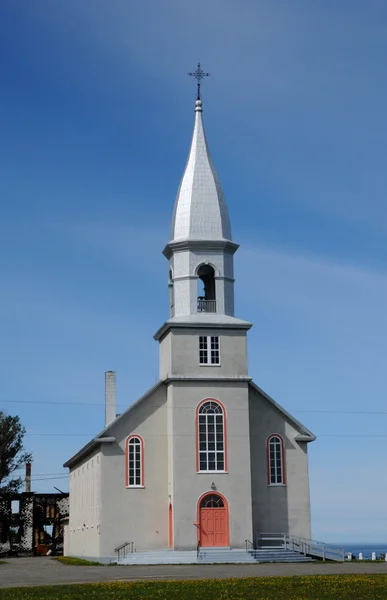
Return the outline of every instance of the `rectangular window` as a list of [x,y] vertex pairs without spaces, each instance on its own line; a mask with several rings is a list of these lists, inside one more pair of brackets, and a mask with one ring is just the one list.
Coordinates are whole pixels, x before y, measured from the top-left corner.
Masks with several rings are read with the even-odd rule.
[[200,364],[207,364],[208,362],[208,348],[207,337],[203,336],[199,336],[199,354]]
[[199,361],[201,365],[220,365],[219,336],[199,336]]

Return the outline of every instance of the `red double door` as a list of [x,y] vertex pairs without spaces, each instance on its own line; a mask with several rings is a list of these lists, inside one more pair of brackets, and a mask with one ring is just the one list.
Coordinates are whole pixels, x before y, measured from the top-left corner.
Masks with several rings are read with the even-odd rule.
[[203,498],[200,504],[199,515],[199,529],[200,545],[203,547],[214,547],[229,546],[228,509],[218,495],[215,501],[215,493]]

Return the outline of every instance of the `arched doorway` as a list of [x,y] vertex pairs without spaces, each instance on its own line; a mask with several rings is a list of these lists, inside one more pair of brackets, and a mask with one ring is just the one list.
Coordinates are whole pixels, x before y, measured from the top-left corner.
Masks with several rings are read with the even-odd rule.
[[229,546],[229,520],[227,500],[220,493],[207,493],[199,499],[198,506],[198,540],[201,547],[214,547]]

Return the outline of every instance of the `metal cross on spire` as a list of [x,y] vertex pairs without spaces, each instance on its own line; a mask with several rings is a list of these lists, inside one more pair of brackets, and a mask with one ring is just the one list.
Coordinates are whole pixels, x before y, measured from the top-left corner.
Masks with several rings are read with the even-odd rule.
[[197,81],[197,100],[200,100],[200,94],[201,80],[210,75],[210,73],[205,72],[201,69],[200,60],[198,60],[197,67],[195,71],[187,73],[189,74],[187,75],[194,77]]

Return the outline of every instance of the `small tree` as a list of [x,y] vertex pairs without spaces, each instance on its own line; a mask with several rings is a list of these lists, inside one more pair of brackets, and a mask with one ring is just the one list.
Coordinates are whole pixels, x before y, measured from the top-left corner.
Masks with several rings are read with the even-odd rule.
[[14,417],[5,414],[4,412],[0,411],[0,493],[18,492],[23,483],[22,477],[14,477],[13,474],[28,462],[32,460],[32,455],[24,451],[23,441],[26,430],[21,424],[18,416]]

